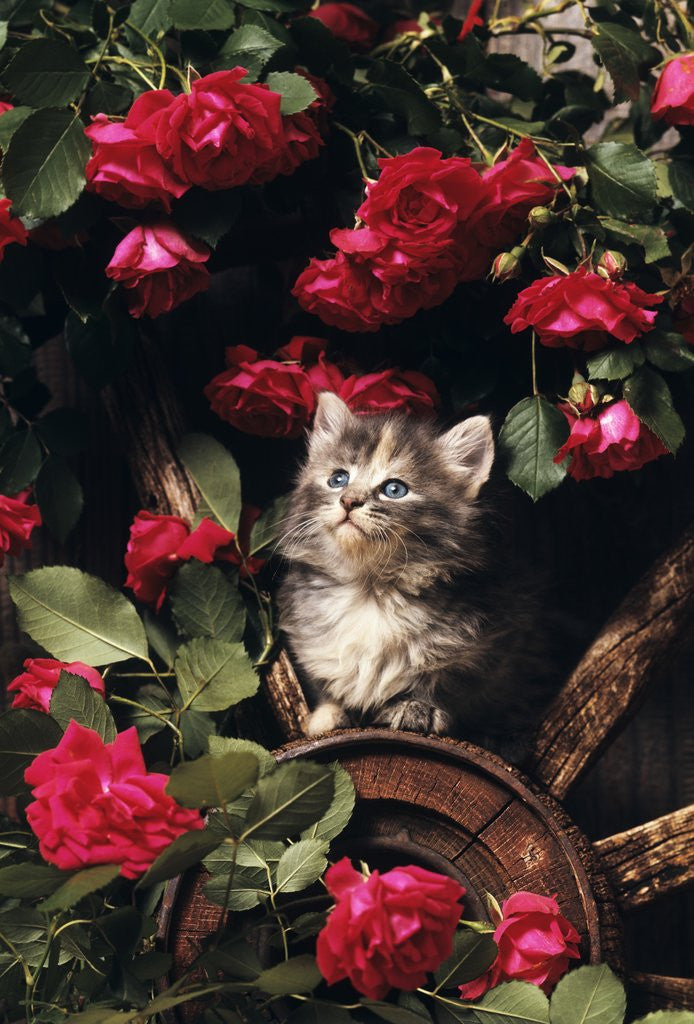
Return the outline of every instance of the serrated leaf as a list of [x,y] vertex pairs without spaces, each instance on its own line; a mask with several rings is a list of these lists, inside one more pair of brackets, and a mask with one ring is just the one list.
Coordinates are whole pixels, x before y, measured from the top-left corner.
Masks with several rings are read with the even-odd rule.
[[324,841],[330,841],[341,833],[347,825],[353,813],[355,802],[355,789],[350,775],[337,761],[329,766],[334,774],[334,796],[328,809],[321,819],[301,833],[301,839],[316,839]]
[[327,865],[326,855],[327,843],[316,839],[305,839],[293,844],[286,849],[278,863],[276,877],[276,891],[281,892],[297,892],[309,887],[321,877]]
[[557,985],[552,996],[550,1011],[551,1024],[623,1024],[626,1007],[626,998],[624,986],[605,963],[597,966],[583,966],[569,972]]
[[128,21],[139,28],[144,35],[151,36],[167,30],[172,25],[171,0],[137,0],[131,5]]
[[63,734],[59,724],[43,712],[31,709],[11,709],[0,716],[0,796],[15,795],[24,789],[23,775],[25,770],[39,753],[57,746]]
[[681,419],[674,407],[670,390],[664,379],[654,371],[644,367],[635,372],[629,379],[624,382],[623,391],[624,397],[636,415],[663,443],[670,453],[675,453],[684,439],[685,429]]
[[203,890],[206,898],[217,905],[223,905],[226,897],[227,889],[229,889],[229,909],[236,911],[245,911],[257,906],[260,901],[270,895],[269,883],[266,871],[261,867],[236,866],[230,889],[228,885],[228,876],[231,861],[227,861],[227,872],[213,875],[205,885]]
[[[162,697],[162,692],[157,686],[147,685],[138,690],[134,698],[143,707],[119,706],[119,721],[121,729],[134,726],[137,730],[139,740],[142,745],[154,735],[166,728],[166,720],[172,713],[171,706],[165,703]],[[157,712],[163,719],[147,712],[149,711]]]
[[286,116],[298,113],[308,108],[317,98],[316,90],[304,76],[290,72],[274,72],[267,76],[266,83],[271,91],[278,93],[282,96],[280,109],[281,113]]
[[512,482],[522,489],[535,501],[560,484],[566,473],[566,466],[554,464],[553,458],[568,436],[569,430],[567,422],[562,413],[541,396],[533,396],[522,400],[510,410],[499,434],[499,443],[507,457],[507,473]]
[[633,371],[644,363],[645,357],[643,350],[638,342],[634,342],[628,345],[623,344],[615,348],[601,351],[587,358],[587,371],[590,379],[621,380],[629,376]]
[[14,897],[20,899],[29,899],[40,898],[56,891],[65,881],[66,873],[51,865],[36,863],[18,863],[0,869],[0,897]]
[[235,14],[234,4],[226,0],[211,0],[203,5],[197,0],[172,0],[171,13],[173,23],[176,28],[188,30],[217,30],[228,29],[234,24]]
[[216,758],[228,752],[246,752],[251,753],[259,760],[259,773],[261,777],[276,768],[277,764],[271,752],[257,743],[246,739],[214,735],[210,737],[208,746],[210,754]]
[[17,106],[12,109],[0,114],[0,151],[6,152],[12,137],[15,132],[32,112],[32,108],[27,106]]
[[435,974],[436,983],[443,989],[452,988],[480,977],[495,960],[498,952],[496,943],[490,934],[482,934],[465,929],[456,931],[454,938],[454,946],[452,954],[438,969]]
[[212,63],[214,70],[232,68],[238,65],[245,67],[248,73],[249,80],[256,80],[265,66],[284,44],[259,25],[242,25],[229,36]]
[[174,877],[200,862],[221,844],[223,837],[215,835],[208,830],[196,831],[186,832],[174,840],[153,863],[137,884],[136,888],[142,888],[150,886]]
[[587,165],[594,203],[601,211],[615,218],[631,219],[650,214],[657,202],[656,174],[652,162],[634,145],[615,142],[604,142],[591,147],[586,151]]
[[117,732],[112,715],[101,694],[92,688],[84,677],[62,670],[60,674],[59,681],[52,694],[50,704],[50,714],[64,730],[72,720],[98,733],[107,744],[113,742]]
[[68,662],[77,660],[96,666],[122,661],[132,657],[147,659],[147,644],[143,624],[131,603],[120,593],[101,580],[75,568],[64,566],[52,566],[37,569],[10,580],[10,593],[17,608],[20,627],[55,658]]
[[194,761],[180,764],[173,769],[165,791],[184,807],[194,808],[223,806],[256,782],[259,772],[258,760],[249,752],[229,752],[219,757],[206,754]]
[[67,463],[59,456],[50,456],[43,463],[36,479],[36,499],[40,509],[43,522],[59,542],[63,543],[81,518],[84,502],[82,487]]
[[172,668],[180,642],[180,639],[170,624],[166,622],[161,614],[155,614],[149,609],[144,609],[143,618],[146,633],[149,644],[168,669]]
[[156,980],[165,976],[171,968],[173,961],[172,955],[158,950],[152,950],[136,957],[129,966],[130,972],[140,981]]
[[252,528],[250,544],[250,554],[255,555],[271,545],[276,545],[286,528],[288,514],[291,502],[288,495],[283,495],[274,500],[262,513]]
[[283,995],[293,993],[305,993],[313,990],[322,981],[322,977],[315,962],[315,958],[307,953],[285,961],[262,972],[255,981],[255,986],[261,991],[270,995]]
[[38,38],[25,43],[17,52],[2,73],[2,80],[20,103],[32,107],[63,107],[77,98],[84,89],[89,79],[89,72],[76,49],[65,40],[54,38]]
[[694,1024],[694,1011],[688,1010],[680,1010],[673,1009],[669,1010],[657,1010],[635,1020],[632,1024]]
[[532,984],[518,981],[511,981],[500,985],[487,992],[482,998],[475,1001],[473,1012],[480,1024],[519,1024],[519,1019],[525,1024],[549,1024],[549,1000],[539,987]]
[[602,21],[596,24],[597,33],[591,37],[592,45],[611,77],[615,87],[615,101],[619,102],[625,99],[638,100],[640,91],[640,72],[642,68],[658,62],[660,56],[637,32],[621,24],[609,21]]
[[670,372],[679,372],[692,368],[694,364],[694,353],[680,334],[656,329],[644,336],[641,343],[648,361],[659,369]]
[[231,644],[205,637],[198,637],[179,649],[174,668],[185,709],[192,706],[199,711],[210,711],[225,710],[256,692],[259,685],[259,678],[249,659],[242,643]]
[[215,732],[215,721],[209,713],[188,709],[181,714],[180,721],[180,727],[184,743],[184,748],[189,758],[196,758],[207,752],[209,740]]
[[172,613],[178,629],[186,638],[207,637],[229,642],[236,642],[242,639],[246,622],[246,609],[238,587],[231,583],[219,568],[194,560],[180,567],[169,593]]
[[368,72],[370,91],[383,101],[384,110],[400,114],[406,119],[408,132],[413,135],[423,135],[437,130],[441,124],[441,117],[438,109],[428,98],[419,84],[404,68],[392,61],[380,60],[373,60]]
[[226,529],[236,534],[241,508],[241,487],[239,470],[231,454],[218,442],[209,436],[201,434],[189,434],[184,437],[179,446],[179,455],[192,476],[202,495],[206,507],[217,522]]
[[5,193],[12,201],[14,215],[43,219],[63,213],[76,201],[83,189],[85,182],[84,168],[91,152],[80,118],[71,112],[47,108],[32,113],[14,133],[4,158],[2,171]]
[[670,253],[670,248],[667,236],[662,227],[629,223],[606,217],[600,220],[603,227],[624,244],[637,244],[643,248],[645,262],[649,264],[668,257]]
[[[673,160],[668,166],[668,179],[673,194],[679,202],[689,210],[694,212],[694,161],[688,160]],[[2,124],[2,118],[0,118],[0,127]]]
[[42,456],[40,446],[32,429],[20,429],[9,434],[0,448],[0,493],[9,495],[13,495],[26,487],[34,481],[40,469]]
[[59,910],[66,910],[78,903],[84,897],[106,886],[120,874],[121,865],[99,865],[82,870],[73,875],[50,896],[39,905],[38,910],[49,914]]
[[254,797],[247,814],[242,838],[284,839],[295,835],[321,818],[331,804],[334,793],[334,776],[331,770],[325,766],[297,761],[277,767],[276,771],[259,780]]

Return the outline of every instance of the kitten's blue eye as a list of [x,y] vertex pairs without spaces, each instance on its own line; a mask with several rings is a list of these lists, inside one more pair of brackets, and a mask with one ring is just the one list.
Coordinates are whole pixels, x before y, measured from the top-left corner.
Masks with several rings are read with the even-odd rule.
[[387,497],[393,499],[401,498],[408,494],[409,490],[407,486],[402,482],[398,480],[387,480],[381,487],[381,492]]
[[349,483],[349,474],[343,470],[337,470],[328,478],[328,485],[333,488],[343,488]]

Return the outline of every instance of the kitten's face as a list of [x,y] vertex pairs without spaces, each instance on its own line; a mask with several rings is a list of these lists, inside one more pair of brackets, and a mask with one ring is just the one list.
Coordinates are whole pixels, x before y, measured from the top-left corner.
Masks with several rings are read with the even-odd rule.
[[472,418],[441,437],[431,423],[404,416],[356,416],[333,394],[323,394],[320,399],[306,463],[294,494],[284,546],[286,556],[309,562],[338,577],[374,576],[384,580],[425,565],[430,574],[435,563],[453,558],[462,545],[472,517],[471,504],[489,474],[494,454],[489,421],[482,417]]

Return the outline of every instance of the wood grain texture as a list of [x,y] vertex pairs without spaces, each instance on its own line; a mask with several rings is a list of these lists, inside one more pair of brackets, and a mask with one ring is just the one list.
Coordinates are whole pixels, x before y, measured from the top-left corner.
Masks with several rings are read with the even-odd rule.
[[584,656],[549,709],[538,731],[532,752],[525,767],[532,777],[545,784],[552,795],[561,800],[636,710],[648,687],[658,679],[694,620],[694,528],[690,527],[673,549],[653,566],[625,598]]
[[650,1011],[662,1009],[677,1009],[694,1010],[694,979],[664,976],[640,972],[634,972],[629,975],[629,1017]]
[[694,804],[687,807],[594,843],[594,848],[601,860],[623,909],[628,910],[651,902],[665,894],[677,891],[694,881]]

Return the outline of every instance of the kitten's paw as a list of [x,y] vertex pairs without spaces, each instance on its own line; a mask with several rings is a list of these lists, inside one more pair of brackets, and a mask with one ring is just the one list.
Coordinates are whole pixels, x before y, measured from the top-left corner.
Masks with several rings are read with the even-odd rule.
[[336,729],[349,727],[351,723],[348,714],[340,705],[333,703],[326,703],[319,705],[312,713],[307,724],[307,732],[309,736],[317,736]]
[[432,705],[413,699],[393,703],[384,707],[376,719],[374,724],[383,725],[395,730],[411,731],[426,734],[450,734],[452,721],[449,715]]

